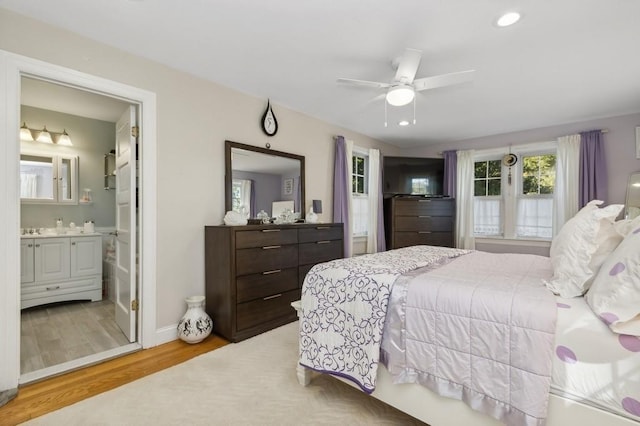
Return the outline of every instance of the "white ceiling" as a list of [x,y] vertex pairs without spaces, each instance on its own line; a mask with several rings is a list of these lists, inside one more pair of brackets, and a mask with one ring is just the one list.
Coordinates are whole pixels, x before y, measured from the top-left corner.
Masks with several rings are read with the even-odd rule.
[[[279,104],[320,119],[404,147],[468,138],[639,112],[640,108],[640,55],[637,48],[640,37],[640,1],[634,0],[395,0],[343,0],[337,1],[259,0],[91,0],[0,0],[0,6],[47,22],[122,49],[272,102],[276,116]],[[475,82],[419,93],[416,107],[417,125],[404,127],[396,126],[400,118],[412,118],[413,107],[389,107],[389,127],[384,127],[384,103],[375,89],[354,88],[336,84],[337,77],[390,82],[395,73],[390,64],[407,46],[424,51],[417,78],[475,68]],[[497,28],[492,22],[506,10],[519,10],[524,18],[513,27]]]

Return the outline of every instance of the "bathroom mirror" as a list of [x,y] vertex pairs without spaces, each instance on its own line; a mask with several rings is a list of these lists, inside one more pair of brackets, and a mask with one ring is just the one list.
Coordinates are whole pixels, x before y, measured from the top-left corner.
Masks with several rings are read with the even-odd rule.
[[273,217],[272,207],[274,202],[285,201],[293,201],[295,213],[299,213],[299,218],[304,218],[305,182],[305,157],[298,155],[229,141],[225,141],[225,210],[244,212],[248,218],[256,218],[258,213],[263,209],[269,217]]
[[22,152],[20,158],[20,192],[21,202],[31,204],[78,204],[77,187],[77,156],[61,155]]
[[632,219],[640,215],[640,172],[636,172],[631,174],[629,180],[627,190],[625,206],[625,218]]

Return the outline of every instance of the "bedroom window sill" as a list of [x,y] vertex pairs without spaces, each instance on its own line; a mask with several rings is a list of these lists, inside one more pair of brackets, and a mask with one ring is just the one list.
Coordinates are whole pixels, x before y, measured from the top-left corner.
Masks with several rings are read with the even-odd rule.
[[480,237],[476,237],[475,240],[478,243],[496,244],[511,245],[521,246],[526,245],[526,246],[547,247],[551,247],[551,240],[529,239],[514,239],[496,238]]

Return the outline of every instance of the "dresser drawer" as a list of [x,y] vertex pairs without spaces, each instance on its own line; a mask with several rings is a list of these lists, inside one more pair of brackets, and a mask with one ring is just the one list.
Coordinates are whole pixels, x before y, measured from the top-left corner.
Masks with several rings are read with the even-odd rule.
[[236,314],[237,329],[241,330],[260,325],[268,321],[282,317],[290,316],[292,312],[291,302],[299,300],[301,293],[299,289],[295,290],[276,294],[259,299],[243,303],[238,304]]
[[238,277],[236,282],[237,302],[240,303],[284,292],[298,288],[298,273],[297,268],[291,268],[287,269],[276,269],[258,274],[246,275]]
[[267,229],[240,231],[236,232],[235,244],[237,249],[259,247],[276,245],[295,244],[298,242],[298,235],[296,229],[288,229],[271,228]]
[[343,257],[343,240],[332,240],[330,241],[324,240],[322,241],[299,244],[299,259],[301,265],[319,263],[341,258]]
[[443,200],[441,199],[418,199],[420,200],[410,199],[405,200],[399,199],[394,200],[395,206],[395,216],[418,216],[422,215],[433,216],[454,216],[454,204],[452,199]]
[[413,231],[426,230],[444,232],[451,232],[453,229],[453,218],[449,216],[425,216],[397,216],[395,219],[395,226],[397,231]]
[[398,248],[416,245],[431,245],[438,246],[453,247],[453,233],[449,232],[435,232],[423,231],[421,232],[395,232],[394,237],[395,243],[393,248]]
[[252,248],[236,250],[236,275],[245,275],[265,272],[280,269],[293,268],[298,265],[298,245],[271,245],[258,248]]
[[341,240],[343,237],[343,228],[339,226],[319,225],[313,228],[303,228],[299,229],[298,238],[300,243],[315,242],[319,241],[336,240]]

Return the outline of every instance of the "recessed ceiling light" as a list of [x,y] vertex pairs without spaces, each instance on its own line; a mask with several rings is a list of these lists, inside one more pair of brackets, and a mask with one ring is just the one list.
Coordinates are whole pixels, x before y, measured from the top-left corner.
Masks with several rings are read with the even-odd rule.
[[506,27],[514,24],[520,20],[521,16],[519,13],[515,12],[509,12],[504,14],[496,21],[496,25],[500,27]]
[[405,120],[401,120],[403,121],[398,122],[398,125],[403,126],[405,126],[409,125],[409,121]]

